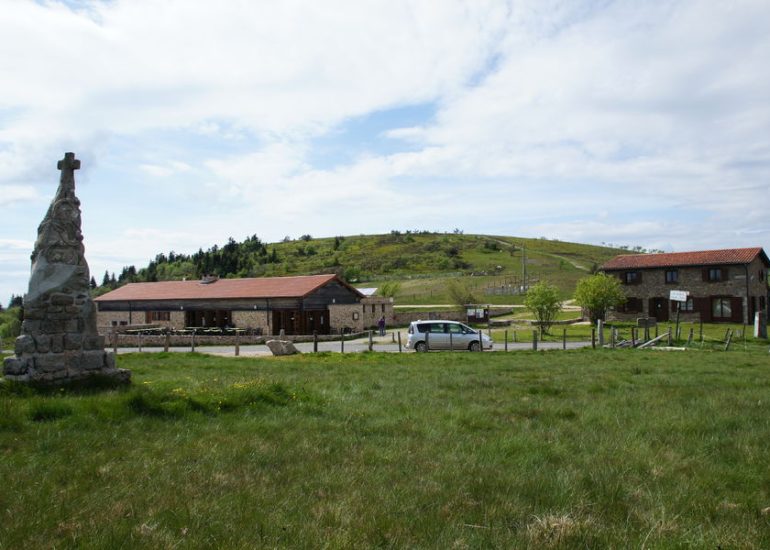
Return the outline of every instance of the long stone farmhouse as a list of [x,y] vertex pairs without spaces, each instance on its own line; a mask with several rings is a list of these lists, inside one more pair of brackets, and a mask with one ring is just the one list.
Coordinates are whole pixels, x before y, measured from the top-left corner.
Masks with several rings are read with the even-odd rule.
[[[629,320],[641,317],[653,317],[659,321],[667,321],[675,315],[677,307],[681,307],[681,319],[714,322],[753,323],[755,312],[760,311],[767,317],[768,282],[767,277],[770,261],[761,247],[674,253],[619,255],[599,268],[606,274],[619,277],[627,298],[626,303],[609,316],[619,320]],[[687,302],[676,302],[669,300],[671,290],[689,291]]]
[[376,325],[382,315],[391,323],[394,309],[390,300],[379,297],[368,297],[332,274],[322,275],[264,278],[222,279],[215,277],[205,277],[201,280],[131,283],[94,299],[97,305],[97,324],[102,332],[117,326],[154,325],[178,329],[193,327],[218,328],[232,327],[255,330],[267,335],[279,334],[282,329],[286,334],[337,333],[343,330],[359,331]]

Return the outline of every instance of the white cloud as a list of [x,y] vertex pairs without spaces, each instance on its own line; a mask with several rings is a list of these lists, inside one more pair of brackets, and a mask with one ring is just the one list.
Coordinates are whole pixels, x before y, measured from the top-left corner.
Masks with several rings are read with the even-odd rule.
[[2,192],[0,195],[0,206],[5,206],[16,202],[27,201],[35,201],[40,199],[40,196],[36,189],[30,186],[22,185],[3,185],[0,188]]
[[[15,209],[0,228],[5,239],[31,238],[39,219],[19,209],[41,201],[40,184],[50,185],[54,163],[64,150],[75,150],[85,163],[79,181],[102,183],[88,197],[101,211],[87,237],[91,265],[141,264],[163,250],[188,251],[252,233],[269,240],[296,233],[327,235],[413,228],[482,230],[489,227],[503,233],[684,249],[763,244],[770,236],[764,205],[770,186],[770,73],[764,68],[770,58],[769,7],[764,0],[743,0],[720,4],[701,0],[604,2],[549,0],[514,2],[481,1],[267,2],[168,0],[83,1],[75,11],[61,3],[14,0],[5,8],[0,44],[0,71],[7,77],[0,88],[0,204]],[[315,148],[323,136],[344,135],[350,121],[401,107],[429,104],[434,117],[375,127],[373,136],[350,135],[326,150]],[[390,147],[360,145],[375,136]]]

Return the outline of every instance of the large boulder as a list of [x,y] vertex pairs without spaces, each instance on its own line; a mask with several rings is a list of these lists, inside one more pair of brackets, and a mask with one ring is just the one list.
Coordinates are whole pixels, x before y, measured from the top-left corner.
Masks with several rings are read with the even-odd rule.
[[280,356],[297,354],[301,353],[291,341],[283,340],[270,340],[265,343],[274,356]]

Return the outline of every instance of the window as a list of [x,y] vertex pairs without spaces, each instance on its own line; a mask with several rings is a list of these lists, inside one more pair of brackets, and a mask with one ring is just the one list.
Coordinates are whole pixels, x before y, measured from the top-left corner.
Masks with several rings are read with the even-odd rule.
[[624,280],[623,278],[625,284],[639,284],[641,281],[641,273],[637,271],[624,272]]
[[375,304],[371,304],[371,313],[374,314],[375,312]]
[[732,313],[731,302],[730,298],[712,298],[712,317],[716,319],[729,319],[732,317]]
[[448,332],[454,334],[463,334],[463,329],[461,325],[457,324],[448,324]]
[[694,311],[694,302],[692,297],[688,297],[686,301],[684,302],[680,302],[680,311],[685,312],[690,312]]
[[147,318],[147,322],[160,321],[170,321],[170,312],[166,311],[152,311],[148,313]]
[[760,282],[763,282],[765,279],[765,271],[761,269],[758,272],[758,277]]
[[385,313],[385,304],[383,304],[385,303],[381,304],[381,312],[384,313]]
[[354,321],[359,319],[359,313],[357,312],[353,312],[352,314],[352,318]]
[[665,273],[665,283],[668,284],[673,284],[678,282],[678,270],[674,269],[670,269],[672,270],[666,270]]
[[710,282],[715,282],[722,281],[724,278],[723,270],[720,268],[709,268],[708,271],[707,280]]
[[641,313],[643,310],[643,302],[641,298],[629,297],[623,305],[618,309],[622,313]]

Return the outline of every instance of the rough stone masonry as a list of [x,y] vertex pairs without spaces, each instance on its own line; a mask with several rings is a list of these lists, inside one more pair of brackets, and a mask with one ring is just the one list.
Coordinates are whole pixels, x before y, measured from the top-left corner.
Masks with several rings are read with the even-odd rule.
[[75,193],[74,170],[80,169],[80,161],[69,151],[58,164],[61,175],[57,193],[38,229],[38,235],[31,258],[32,264],[28,293],[24,296],[23,307],[24,319],[20,335],[15,341],[15,356],[6,358],[3,367],[5,379],[34,384],[59,385],[95,376],[110,378],[117,382],[129,382],[131,374],[129,370],[116,368],[114,355],[104,350],[104,338],[97,333],[95,306],[89,294],[90,276],[82,242],[80,202]]

